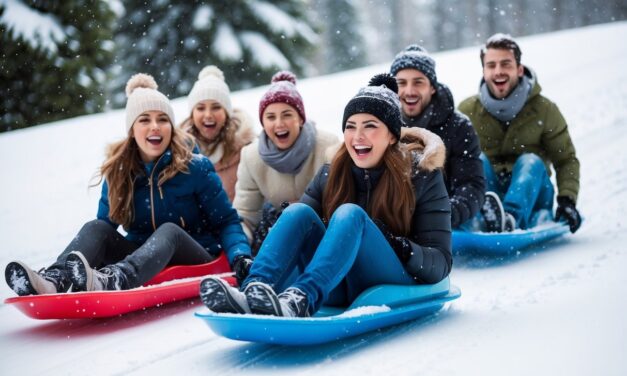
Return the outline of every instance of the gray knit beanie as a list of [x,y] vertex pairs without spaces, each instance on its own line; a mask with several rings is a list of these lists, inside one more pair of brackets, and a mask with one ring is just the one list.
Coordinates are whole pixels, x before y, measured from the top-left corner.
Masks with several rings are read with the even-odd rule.
[[437,78],[435,70],[435,62],[426,49],[413,43],[404,50],[397,54],[390,68],[390,72],[394,77],[400,70],[407,69],[415,69],[423,73],[430,81],[431,85],[435,86],[437,83]]

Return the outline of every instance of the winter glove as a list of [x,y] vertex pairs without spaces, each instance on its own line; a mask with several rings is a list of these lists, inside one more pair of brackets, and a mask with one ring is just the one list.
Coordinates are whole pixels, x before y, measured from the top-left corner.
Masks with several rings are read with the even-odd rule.
[[234,272],[236,280],[240,286],[248,275],[250,271],[253,261],[251,257],[246,255],[238,255],[233,262],[232,268]]
[[406,237],[400,236],[395,236],[390,230],[387,225],[378,219],[373,219],[373,221],[377,226],[388,242],[398,257],[402,264],[406,264],[409,260],[413,252],[412,247],[410,241]]
[[277,211],[270,203],[265,204],[262,210],[262,217],[257,227],[253,233],[253,235],[251,247],[253,255],[256,256],[271,227],[274,225],[282,213],[283,210],[289,206],[289,202],[285,201],[281,205],[281,211]]
[[556,210],[555,220],[559,222],[560,221],[566,221],[570,228],[571,233],[575,233],[581,225],[582,220],[580,215],[576,207],[574,202],[569,197],[563,196],[558,196],[557,199],[558,206]]
[[460,226],[461,224],[461,220],[458,206],[459,202],[458,198],[452,197],[450,198],[451,210],[451,226],[452,228],[456,228]]

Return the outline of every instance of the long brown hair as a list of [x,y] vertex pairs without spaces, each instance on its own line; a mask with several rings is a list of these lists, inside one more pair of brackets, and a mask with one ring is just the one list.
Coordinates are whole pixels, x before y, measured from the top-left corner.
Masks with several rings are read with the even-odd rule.
[[[412,165],[411,151],[415,148],[398,142],[387,148],[382,158],[384,171],[374,191],[372,198],[366,210],[370,218],[382,220],[395,234],[405,236],[410,232],[411,220],[415,207],[415,192],[411,181]],[[353,203],[357,200],[355,194],[356,190],[354,180],[351,173],[352,160],[346,146],[342,144],[332,161],[326,186],[323,193],[323,217],[328,220],[337,208],[344,203]]]
[[239,149],[236,140],[236,133],[241,126],[241,120],[236,116],[229,116],[227,112],[225,124],[218,134],[215,140],[211,141],[204,139],[196,127],[193,122],[193,112],[189,117],[180,124],[179,127],[193,136],[198,144],[202,154],[208,156],[214,153],[219,145],[222,144],[224,153],[220,161],[226,163],[239,153]]
[[[143,165],[139,153],[139,148],[135,140],[132,136],[132,127],[126,138],[120,141],[110,144],[107,149],[106,158],[99,171],[99,180],[93,185],[98,185],[104,177],[108,185],[109,217],[113,222],[121,224],[127,230],[134,218],[134,208],[133,201],[134,185],[136,178],[144,173]],[[172,161],[159,173],[158,180],[159,187],[180,172],[188,173],[188,164],[192,157],[193,140],[184,132],[172,126],[172,136],[169,148],[172,154]]]

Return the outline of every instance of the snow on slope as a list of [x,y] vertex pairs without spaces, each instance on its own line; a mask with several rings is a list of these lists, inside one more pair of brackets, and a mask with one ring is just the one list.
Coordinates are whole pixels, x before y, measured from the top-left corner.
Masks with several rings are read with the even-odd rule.
[[[461,287],[463,296],[439,314],[411,323],[332,344],[301,348],[289,348],[243,343],[217,337],[191,314],[200,307],[199,301],[182,302],[113,319],[40,322],[26,318],[13,308],[0,305],[0,374],[144,374],[276,374],[319,375],[323,374],[526,375],[532,374],[627,375],[627,324],[624,318],[627,307],[627,234],[624,216],[627,211],[627,121],[627,71],[626,22],[521,38],[523,61],[537,72],[544,94],[557,103],[568,121],[583,169],[579,206],[586,220],[578,233],[512,259],[456,259],[451,282]],[[1,267],[13,259],[20,259],[35,267],[43,266],[59,253],[84,222],[95,217],[99,188],[86,189],[90,179],[102,161],[105,144],[123,136],[123,111],[81,117],[0,135],[0,159],[3,163],[0,202]],[[318,126],[340,134],[340,121],[345,103],[373,74],[386,71],[389,65],[379,65],[298,82],[309,117],[317,121]],[[457,102],[476,92],[481,73],[477,47],[434,54],[439,80],[450,86]],[[257,118],[257,103],[265,87],[236,93],[233,102]],[[173,101],[179,122],[186,114],[185,98]],[[1,282],[0,295],[2,299],[14,294]]]

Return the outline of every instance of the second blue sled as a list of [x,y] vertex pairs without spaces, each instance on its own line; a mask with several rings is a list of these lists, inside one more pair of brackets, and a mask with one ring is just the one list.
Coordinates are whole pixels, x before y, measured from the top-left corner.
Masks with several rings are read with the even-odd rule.
[[560,222],[549,222],[536,227],[524,230],[519,229],[512,232],[493,233],[477,232],[453,231],[452,238],[452,246],[454,255],[463,255],[472,254],[502,256],[514,254],[529,247],[538,245],[569,233],[569,226]]

